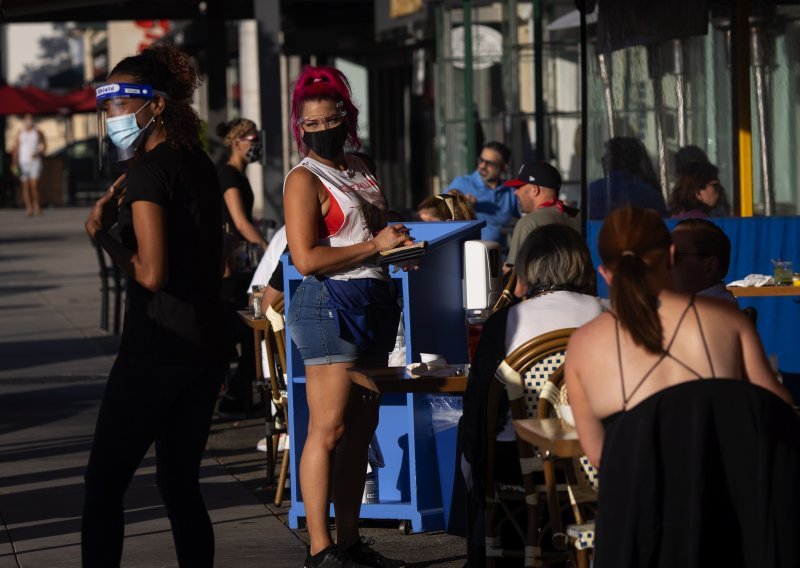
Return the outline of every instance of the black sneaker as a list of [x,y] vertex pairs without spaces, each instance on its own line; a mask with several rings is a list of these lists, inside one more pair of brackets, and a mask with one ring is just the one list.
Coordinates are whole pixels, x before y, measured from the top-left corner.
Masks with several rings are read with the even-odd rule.
[[376,542],[373,538],[366,539],[362,536],[358,542],[345,550],[352,561],[362,566],[373,568],[403,568],[407,565],[404,560],[387,558],[370,547]]
[[304,568],[359,568],[359,565],[352,560],[346,553],[334,545],[329,547],[318,553],[312,556],[309,547],[306,558]]

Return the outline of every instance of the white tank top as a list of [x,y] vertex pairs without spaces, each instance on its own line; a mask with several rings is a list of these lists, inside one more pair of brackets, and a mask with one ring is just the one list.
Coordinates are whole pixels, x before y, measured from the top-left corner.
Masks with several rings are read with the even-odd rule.
[[[342,171],[306,157],[296,167],[304,167],[316,175],[328,191],[332,210],[337,204],[344,217],[341,226],[330,235],[319,239],[318,244],[322,246],[339,247],[347,246],[371,240],[374,233],[385,227],[385,213],[387,209],[387,203],[374,176],[370,174],[360,159],[346,154],[347,171]],[[357,265],[345,270],[323,275],[329,278],[340,280],[359,278],[373,278],[388,280],[389,276],[386,270],[374,262]]]
[[39,159],[39,156],[36,156],[40,142],[39,133],[35,128],[28,130],[22,129],[18,136],[18,158],[19,162],[30,162],[35,159]]

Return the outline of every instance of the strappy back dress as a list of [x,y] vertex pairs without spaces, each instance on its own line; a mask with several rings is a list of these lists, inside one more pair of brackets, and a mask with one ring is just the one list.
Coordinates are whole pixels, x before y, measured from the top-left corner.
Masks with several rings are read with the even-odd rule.
[[[671,355],[670,350],[687,314],[692,311],[703,333],[693,298],[658,361],[628,396],[623,387],[624,409],[604,419],[605,436],[601,461],[599,499],[594,568],[655,567],[800,567],[800,420],[791,407],[774,394],[747,381],[716,378],[704,335],[702,340],[713,376],[705,378]],[[672,358],[697,378],[662,390],[628,409],[626,404],[664,358]],[[622,375],[622,359],[617,321],[617,343]]]

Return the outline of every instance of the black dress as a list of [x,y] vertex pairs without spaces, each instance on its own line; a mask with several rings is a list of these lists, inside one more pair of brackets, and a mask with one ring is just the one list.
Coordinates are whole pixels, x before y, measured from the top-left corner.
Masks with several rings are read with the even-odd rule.
[[[605,433],[601,460],[594,568],[657,567],[800,567],[799,523],[797,514],[800,509],[800,419],[784,401],[767,390],[742,380],[705,378],[672,355],[670,349],[688,312],[692,309],[702,335],[702,326],[692,297],[660,358],[629,395],[621,382],[625,406],[664,358],[671,358],[697,377],[657,392],[631,408],[604,418]],[[618,320],[616,326],[621,379],[623,370]],[[714,366],[703,334],[703,342],[712,374]]]
[[254,204],[254,193],[247,177],[240,171],[228,163],[224,163],[219,170],[219,178],[222,200],[222,213],[223,225],[227,226],[233,235],[237,236],[241,240],[245,240],[237,229],[226,204],[224,197],[225,192],[232,188],[236,188],[239,192],[245,215],[251,223]]
[[788,404],[767,390],[743,381],[719,379],[689,381],[656,393],[632,409],[604,419],[605,435],[601,464],[594,568],[655,567],[800,567],[800,521],[800,420]]

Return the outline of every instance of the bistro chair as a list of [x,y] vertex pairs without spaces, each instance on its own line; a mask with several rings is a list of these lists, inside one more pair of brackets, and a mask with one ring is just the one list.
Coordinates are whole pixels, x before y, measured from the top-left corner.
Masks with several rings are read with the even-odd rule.
[[[266,327],[263,332],[264,350],[266,354],[266,368],[262,367],[261,355],[262,351],[261,336],[256,336],[257,373],[261,375],[262,397],[264,401],[267,439],[267,483],[271,484],[274,479],[280,436],[287,435],[286,442],[281,458],[281,464],[274,504],[279,507],[282,503],[289,463],[288,418],[288,406],[286,382],[284,378],[286,370],[286,349],[284,312],[284,298],[282,293],[266,310]],[[271,401],[275,409],[274,417],[267,401]],[[269,387],[265,375],[264,370],[269,372]]]
[[507,277],[504,287],[500,296],[490,311],[494,313],[505,307],[514,303],[515,301],[514,292],[516,285],[517,278],[513,267]]
[[[552,535],[554,547],[561,549],[568,544],[571,561],[580,568],[588,568],[590,564],[590,553],[594,546],[595,522],[598,485],[598,472],[585,455],[578,458],[558,458],[553,455],[544,459],[543,470],[547,495],[548,510],[552,525]],[[548,418],[562,419],[560,408],[568,403],[566,386],[563,379],[563,365],[557,372],[553,373],[542,391],[537,409],[537,417],[541,419]],[[562,501],[567,501],[565,507],[569,508],[572,518],[565,531],[562,528]],[[557,467],[566,483],[566,499],[561,499],[565,492],[559,492],[557,484]]]
[[[486,503],[485,523],[487,564],[492,568],[497,557],[523,557],[525,566],[540,566],[565,560],[565,553],[542,555],[541,535],[546,529],[540,505],[540,497],[546,494],[541,453],[533,446],[518,439],[517,444],[523,486],[509,486],[496,483],[494,474],[496,439],[498,432],[498,408],[504,390],[507,395],[512,419],[537,417],[537,406],[541,392],[553,373],[561,367],[565,358],[567,342],[575,328],[558,330],[533,338],[508,355],[498,368],[489,391],[489,399],[487,404]],[[523,550],[505,549],[501,540],[501,531],[508,525],[512,526],[524,545]],[[515,516],[525,510],[527,526],[523,528]]]
[[97,255],[101,285],[101,303],[100,326],[104,331],[109,331],[109,296],[112,291],[114,295],[114,306],[113,335],[119,335],[121,329],[122,297],[124,290],[124,276],[119,266],[110,259],[102,248],[95,240],[91,241]]

